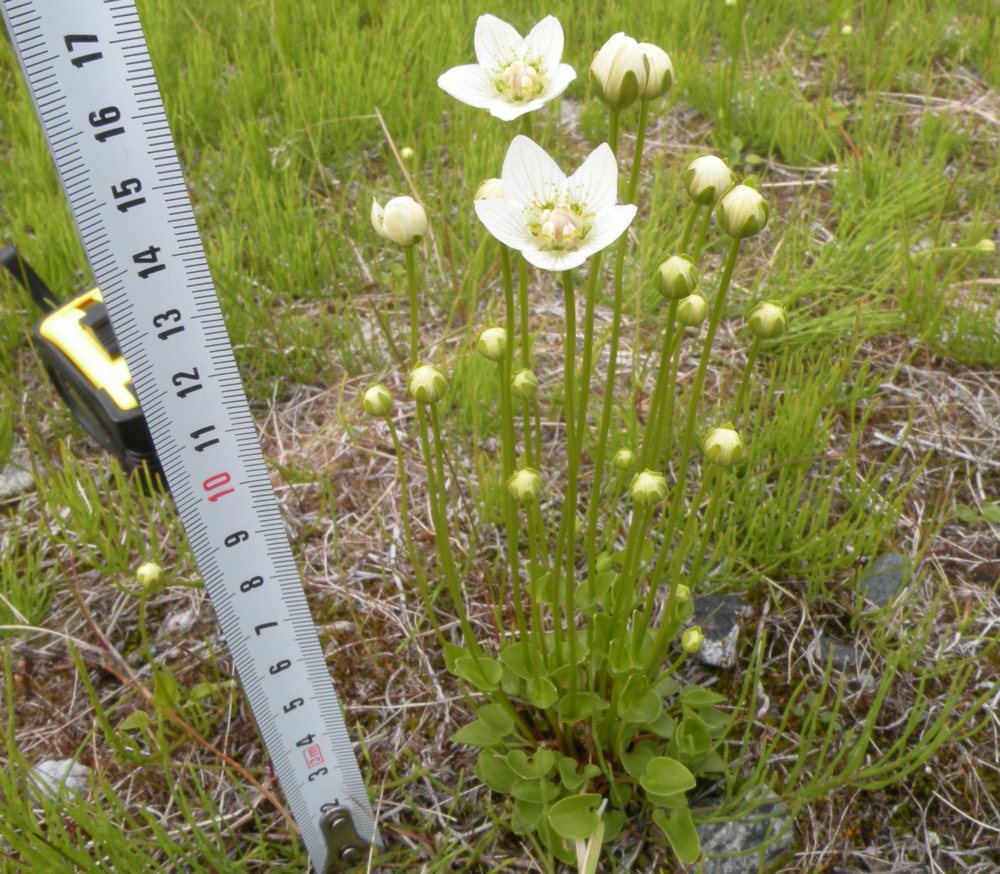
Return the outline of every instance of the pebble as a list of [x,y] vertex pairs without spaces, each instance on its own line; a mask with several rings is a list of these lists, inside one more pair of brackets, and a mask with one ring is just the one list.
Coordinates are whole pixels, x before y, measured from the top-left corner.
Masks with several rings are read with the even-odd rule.
[[736,819],[723,823],[707,823],[697,827],[703,854],[729,854],[752,850],[760,845],[771,836],[780,833],[780,837],[763,851],[762,858],[759,853],[726,858],[706,858],[700,871],[704,874],[752,874],[770,870],[778,858],[793,844],[794,835],[786,808],[774,793],[767,793],[767,797],[775,802],[755,808],[742,819]]
[[7,463],[0,472],[0,501],[10,500],[30,491],[34,488],[34,483],[27,451],[21,449],[14,449]]
[[711,667],[722,668],[730,668],[736,665],[737,646],[741,620],[752,615],[752,607],[738,594],[730,593],[719,595],[696,595],[692,624],[700,625],[704,634],[704,642],[696,657],[701,664]]
[[894,598],[902,586],[908,570],[908,560],[900,553],[890,552],[881,556],[864,569],[859,580],[860,589],[866,600],[879,608],[886,607]]
[[37,801],[44,797],[54,799],[67,789],[74,792],[84,792],[88,789],[89,768],[72,759],[45,760],[33,766],[29,791]]

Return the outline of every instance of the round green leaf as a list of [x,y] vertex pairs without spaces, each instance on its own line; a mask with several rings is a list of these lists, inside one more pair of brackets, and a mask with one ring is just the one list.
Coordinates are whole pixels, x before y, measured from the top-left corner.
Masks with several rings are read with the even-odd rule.
[[567,796],[553,804],[547,815],[550,825],[560,836],[568,840],[586,840],[599,828],[601,820],[596,811],[602,799],[600,795],[593,793]]
[[684,792],[694,787],[696,783],[694,776],[680,761],[664,756],[653,757],[648,761],[644,775],[639,780],[641,786],[648,792],[658,795],[672,795],[679,792]]
[[654,811],[652,818],[664,833],[679,861],[686,865],[694,864],[701,855],[700,841],[689,810],[685,808],[681,810],[674,810],[669,816],[662,810]]

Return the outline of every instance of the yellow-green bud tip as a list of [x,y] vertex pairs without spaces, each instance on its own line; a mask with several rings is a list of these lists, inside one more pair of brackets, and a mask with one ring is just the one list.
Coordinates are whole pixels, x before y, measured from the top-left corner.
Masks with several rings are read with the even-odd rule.
[[536,396],[539,384],[537,377],[531,369],[521,369],[516,372],[512,378],[511,389],[513,395],[524,400],[531,400]]
[[756,235],[767,225],[769,214],[769,207],[761,194],[755,189],[744,183],[731,189],[719,202],[716,214],[720,227],[730,236],[736,239],[743,239]]
[[479,336],[476,347],[479,354],[488,360],[496,362],[502,360],[506,351],[507,341],[505,329],[497,327],[491,327],[483,330]]
[[366,414],[376,417],[387,417],[391,411],[393,406],[393,397],[389,390],[382,384],[373,384],[362,394],[362,408]]
[[690,587],[684,584],[678,584],[675,597],[678,604],[683,604],[688,603],[691,599],[691,591]]
[[638,460],[635,454],[632,450],[623,447],[617,450],[612,459],[613,466],[620,472],[627,472],[635,468],[638,464]]
[[745,449],[742,439],[737,431],[729,425],[724,426],[710,430],[703,440],[702,448],[706,459],[711,462],[726,466],[734,464],[743,460],[745,456]]
[[160,566],[153,562],[144,562],[136,569],[136,579],[140,586],[147,592],[154,592],[158,590],[162,575],[162,570]]
[[984,238],[975,244],[974,249],[978,252],[986,254],[992,253],[996,251],[996,245],[992,239]]
[[748,324],[753,334],[760,339],[769,340],[778,338],[785,332],[787,323],[787,314],[785,309],[778,301],[761,301],[754,306],[748,317]]
[[696,626],[691,626],[684,631],[681,637],[681,645],[684,652],[690,654],[697,653],[702,647],[704,640],[704,635],[700,627]]
[[630,485],[630,494],[634,503],[641,506],[650,506],[663,500],[667,494],[667,484],[664,475],[656,471],[646,469],[636,474],[633,478]]
[[409,161],[413,159],[414,155],[414,151],[411,147],[405,146],[400,149],[400,158],[404,161]]
[[699,272],[691,260],[683,255],[672,255],[660,264],[655,275],[656,288],[661,296],[669,300],[680,300],[693,293],[698,284],[699,278]]
[[413,399],[419,403],[432,405],[438,402],[444,395],[448,387],[448,382],[442,371],[433,365],[422,364],[417,366],[410,372],[407,383],[408,392]]
[[679,302],[676,315],[677,321],[682,325],[688,327],[696,327],[702,324],[707,317],[708,309],[707,302],[699,293],[695,292]]
[[524,503],[536,500],[539,496],[541,491],[541,478],[539,472],[531,468],[522,468],[511,475],[507,483],[508,490],[513,499],[519,503]]

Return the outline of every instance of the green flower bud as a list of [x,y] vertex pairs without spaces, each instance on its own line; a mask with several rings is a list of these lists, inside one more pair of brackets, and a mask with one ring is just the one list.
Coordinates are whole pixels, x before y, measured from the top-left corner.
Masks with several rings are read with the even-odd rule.
[[539,384],[539,382],[533,371],[529,369],[520,369],[512,376],[511,390],[513,395],[518,398],[525,400],[531,400],[536,396]]
[[383,237],[405,247],[416,244],[426,235],[428,228],[428,220],[423,207],[408,195],[390,199],[384,208],[374,198],[372,203],[371,218],[374,229]]
[[688,603],[691,599],[691,591],[690,587],[684,584],[678,584],[675,595],[676,604],[683,604]]
[[498,178],[488,178],[479,185],[474,196],[474,200],[495,199],[502,199],[504,196],[504,189],[502,180]]
[[636,474],[633,478],[630,485],[630,494],[634,503],[641,506],[650,506],[663,500],[668,492],[666,480],[663,474],[647,469]]
[[412,398],[419,403],[432,405],[438,402],[444,395],[448,387],[448,382],[442,371],[433,365],[422,364],[415,367],[409,374],[407,385],[408,391]]
[[153,562],[144,562],[136,569],[136,579],[146,595],[151,595],[158,593],[161,589],[162,570],[160,566]]
[[680,300],[693,293],[698,284],[699,278],[699,271],[688,257],[683,255],[672,255],[660,264],[655,275],[655,283],[657,290],[662,297],[669,300]]
[[598,573],[603,573],[612,569],[613,565],[613,561],[610,555],[606,552],[602,552],[597,557],[595,564],[595,568]]
[[413,159],[415,154],[413,149],[409,146],[405,146],[400,149],[400,158],[404,161],[409,161]]
[[503,328],[491,327],[483,330],[479,336],[477,343],[477,350],[480,355],[491,361],[497,362],[503,359],[506,352],[507,341],[506,332]]
[[676,315],[678,323],[687,327],[696,327],[702,324],[707,316],[708,312],[707,301],[698,293],[696,292],[679,301]]
[[674,79],[674,71],[670,57],[663,49],[655,45],[647,43],[638,43],[638,48],[644,57],[647,74],[642,88],[641,99],[647,101],[655,100],[667,93],[673,85]]
[[635,468],[638,464],[638,460],[635,454],[632,450],[623,447],[617,450],[612,459],[613,466],[619,471],[623,473],[627,472]]
[[702,647],[704,640],[704,635],[700,627],[696,626],[691,626],[682,633],[681,640],[681,646],[684,652],[690,654],[697,653]]
[[840,33],[844,36],[848,36],[852,35],[854,30],[852,25],[848,24],[844,24],[841,28]]
[[734,239],[743,239],[756,235],[766,226],[769,216],[769,207],[760,193],[750,186],[741,184],[731,189],[718,204],[716,214],[720,227]]
[[365,413],[371,416],[383,418],[389,415],[393,406],[393,397],[389,390],[382,384],[374,384],[365,391],[362,397],[362,407]]
[[711,429],[703,440],[702,447],[706,460],[725,466],[731,465],[742,461],[745,457],[745,450],[743,442],[739,434],[732,426],[727,424],[721,427]]
[[689,196],[695,203],[711,206],[718,202],[733,185],[735,181],[732,171],[722,159],[712,155],[705,155],[696,159],[689,164],[683,175],[684,184]]
[[590,68],[590,80],[599,98],[614,111],[624,110],[637,100],[647,78],[646,62],[636,40],[620,32],[610,37],[596,54]]
[[996,251],[996,245],[992,239],[984,238],[976,243],[973,248],[978,252],[986,254],[992,253]]
[[517,503],[525,503],[536,500],[539,496],[541,491],[541,478],[539,472],[531,468],[523,468],[518,470],[508,479],[507,486],[510,494]]
[[754,306],[748,317],[748,324],[753,334],[757,337],[764,340],[776,339],[785,332],[787,321],[787,315],[785,309],[778,301],[761,301]]

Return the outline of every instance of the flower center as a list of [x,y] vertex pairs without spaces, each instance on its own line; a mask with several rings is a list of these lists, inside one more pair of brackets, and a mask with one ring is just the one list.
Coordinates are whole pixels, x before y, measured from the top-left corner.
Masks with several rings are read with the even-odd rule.
[[531,97],[541,90],[541,79],[538,70],[519,61],[515,61],[503,71],[502,80],[504,88],[514,100],[521,100]]
[[572,213],[567,209],[560,207],[552,209],[547,209],[540,215],[538,235],[547,243],[549,248],[559,250],[574,248],[576,241],[580,238],[581,229]]

